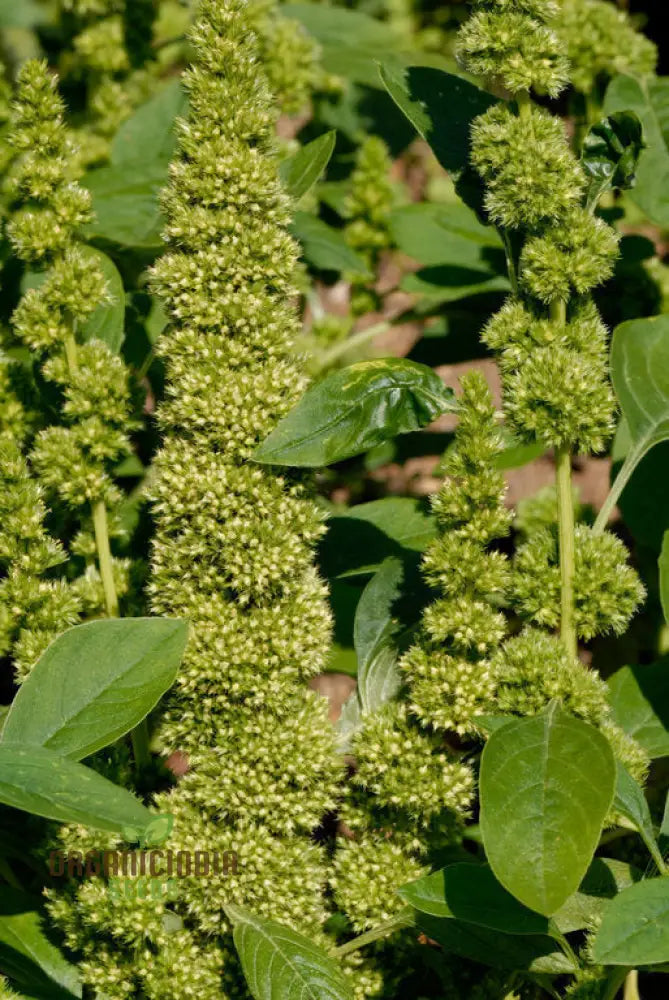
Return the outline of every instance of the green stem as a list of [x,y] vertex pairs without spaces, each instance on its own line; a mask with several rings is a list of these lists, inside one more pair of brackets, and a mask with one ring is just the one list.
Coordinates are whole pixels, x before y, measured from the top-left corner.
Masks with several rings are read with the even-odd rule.
[[318,372],[322,371],[353,349],[362,346],[390,328],[390,324],[384,321],[373,325],[348,337],[344,340],[334,345],[331,349],[327,351],[318,359]]
[[109,538],[107,511],[104,501],[97,501],[93,507],[93,520],[99,567],[104,593],[106,610],[109,617],[117,617],[119,613],[119,605],[114,580],[112,559]]
[[73,332],[68,332],[64,340],[64,345],[66,357],[69,369],[72,372],[76,371],[78,367],[78,353],[76,340]]
[[131,739],[136,769],[141,772],[150,761],[151,757],[150,750],[150,740],[147,720],[143,719],[135,728],[131,733]]
[[596,519],[593,530],[596,534],[601,533],[605,528],[616,505],[636,466],[647,449],[645,441],[643,444],[632,448],[626,457],[612,485],[604,503]]
[[335,956],[341,958],[369,944],[386,937],[398,930],[413,924],[412,912],[408,909],[403,911],[396,917],[386,921],[377,927],[353,939],[335,950]]
[[638,986],[638,972],[635,968],[628,972],[625,982],[624,991],[624,1000],[640,1000],[640,996]]
[[609,975],[607,985],[602,1000],[614,1000],[626,979],[629,969],[624,967],[620,968],[613,968]]
[[514,296],[518,297],[519,291],[518,277],[513,254],[513,250],[510,237],[507,230],[501,227],[498,230],[504,246],[508,274]]
[[[571,450],[567,445],[556,450],[556,472],[559,548],[561,583],[561,637],[569,653],[575,657],[577,653],[577,639],[574,618],[574,585],[575,563],[574,509],[571,476]],[[566,302],[559,300],[551,303],[550,312],[552,321],[563,326],[566,321]]]

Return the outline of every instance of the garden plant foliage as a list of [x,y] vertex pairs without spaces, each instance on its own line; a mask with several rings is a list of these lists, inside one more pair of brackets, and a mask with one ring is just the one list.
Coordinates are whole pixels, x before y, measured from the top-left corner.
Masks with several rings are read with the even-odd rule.
[[264,0],[0,0],[0,996],[42,1000],[438,1000],[647,1000],[664,995],[669,960],[669,687],[667,682],[669,347],[667,80],[657,74],[658,53],[641,20],[610,0],[510,0],[281,3]]

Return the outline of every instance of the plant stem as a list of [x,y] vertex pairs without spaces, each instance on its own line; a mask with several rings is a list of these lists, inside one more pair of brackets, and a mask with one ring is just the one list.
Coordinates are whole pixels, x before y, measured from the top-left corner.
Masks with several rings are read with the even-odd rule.
[[629,970],[628,968],[617,968],[612,968],[602,1000],[615,1000],[616,997],[621,987],[625,981]]
[[114,581],[112,559],[111,555],[106,507],[104,501],[97,501],[93,507],[93,520],[99,567],[104,593],[106,610],[109,617],[117,617],[119,613],[119,605]]
[[335,949],[335,954],[339,959],[369,944],[386,937],[398,930],[413,924],[413,918],[408,910],[404,910],[396,917],[389,920]]
[[365,344],[390,328],[390,323],[383,321],[356,333],[335,345],[318,359],[318,372],[322,371],[330,365],[344,356],[351,350]]
[[519,292],[518,277],[515,264],[512,245],[508,230],[500,226],[498,230],[504,246],[508,274],[514,296],[518,296]]
[[136,770],[141,771],[149,763],[151,758],[150,751],[150,741],[147,721],[145,717],[131,732],[131,739]]
[[78,356],[77,345],[74,333],[72,332],[68,332],[64,339],[64,345],[66,357],[70,371],[73,372],[77,370],[78,366]]
[[638,972],[635,968],[628,972],[625,982],[624,991],[624,1000],[640,1000],[640,996],[638,988]]
[[[561,637],[569,653],[575,657],[577,653],[577,640],[574,619],[574,584],[575,562],[574,512],[571,476],[571,451],[567,445],[556,450],[556,473],[561,591]],[[551,303],[550,312],[552,321],[563,325],[566,321],[566,303],[560,300]]]

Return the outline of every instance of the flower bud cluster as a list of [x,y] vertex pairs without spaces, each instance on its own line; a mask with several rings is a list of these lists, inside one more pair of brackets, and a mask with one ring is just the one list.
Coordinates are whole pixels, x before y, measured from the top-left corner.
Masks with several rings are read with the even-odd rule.
[[604,84],[615,75],[624,74],[636,77],[648,77],[655,71],[658,55],[656,45],[634,28],[627,12],[604,0],[563,0],[559,5],[554,24],[556,32],[565,44],[570,64],[570,81],[576,90],[588,95],[598,84]]
[[175,816],[169,847],[175,850],[235,851],[238,865],[228,876],[180,879],[180,898],[170,905],[169,918],[188,932],[188,948],[166,936],[160,911],[129,918],[105,901],[103,882],[62,904],[58,920],[83,935],[85,981],[115,999],[140,994],[150,1000],[162,1000],[176,990],[205,999],[245,996],[224,907],[231,901],[318,937],[325,916],[326,856],[310,835],[335,804],[342,768],[324,699],[306,689],[305,681],[324,668],[332,628],[324,587],[314,569],[313,546],[325,529],[304,477],[280,474],[249,461],[256,447],[298,399],[305,382],[291,349],[300,325],[290,300],[297,250],[287,232],[290,204],[279,180],[274,135],[276,110],[254,29],[259,5],[241,0],[202,0],[190,39],[195,63],[184,79],[191,103],[188,118],[178,125],[179,150],[163,200],[170,251],[156,264],[152,279],[172,321],[159,348],[166,370],[166,396],[158,415],[164,443],[155,463],[152,494],[155,531],[149,592],[153,613],[188,619],[191,635],[176,684],[168,697],[158,736],[166,753],[184,753],[189,769],[175,787],[157,797],[156,807]]

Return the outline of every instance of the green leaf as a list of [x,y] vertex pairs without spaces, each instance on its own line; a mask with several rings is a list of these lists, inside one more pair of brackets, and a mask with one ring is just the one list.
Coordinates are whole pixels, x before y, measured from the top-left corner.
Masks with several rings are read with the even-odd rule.
[[510,290],[510,283],[505,276],[495,274],[488,270],[484,271],[450,264],[422,268],[417,272],[406,275],[400,283],[400,288],[409,293],[424,296],[428,299],[430,308],[434,308],[438,305],[453,302],[476,295],[482,295],[494,292],[506,292]]
[[457,175],[469,165],[471,139],[470,133],[473,120],[488,110],[493,104],[498,103],[497,99],[463,78],[434,68],[415,66],[401,70],[387,65],[380,68],[381,78],[390,95],[401,110],[414,126],[419,134],[430,146],[441,164],[449,173]]
[[494,968],[511,969],[539,974],[565,974],[574,971],[575,965],[549,935],[513,935],[453,919],[441,919],[425,914],[418,914],[417,921],[420,927],[430,938],[437,941],[446,952],[455,954]]
[[349,272],[366,277],[370,277],[366,262],[347,243],[341,231],[330,226],[311,213],[298,211],[294,215],[290,230],[295,239],[300,243],[305,259],[313,266],[321,270],[330,270],[338,272]]
[[83,182],[92,194],[95,219],[83,230],[87,236],[100,238],[125,246],[143,249],[156,249],[162,246],[161,233],[163,221],[159,203],[159,192],[167,184],[169,163],[176,148],[174,121],[186,109],[186,99],[178,80],[173,80],[122,124],[112,144],[109,165],[86,173]]
[[401,497],[389,497],[355,506],[328,519],[328,531],[321,544],[320,555],[321,566],[328,577],[342,578],[376,572],[385,558],[394,555],[401,558],[409,552],[422,552],[436,536],[436,522],[418,499]]
[[82,327],[80,333],[82,340],[87,341],[94,339],[104,342],[114,354],[120,353],[124,338],[125,310],[125,293],[122,278],[114,262],[105,254],[96,248],[88,246],[80,246],[80,252],[99,267],[107,283],[111,301],[99,305]]
[[149,161],[141,171],[131,165],[110,166],[99,168],[86,174],[82,182],[92,195],[94,220],[82,230],[88,239],[99,238],[124,246],[140,249],[155,250],[162,247],[161,233],[164,222],[159,203],[160,190],[167,184],[169,162],[165,160]]
[[392,53],[400,53],[404,46],[401,36],[391,26],[361,12],[312,3],[295,3],[282,6],[282,15],[298,20],[319,43],[323,67],[327,72],[367,86],[378,87],[379,83],[375,60],[386,58]]
[[80,759],[111,743],[135,727],[153,708],[175,679],[187,638],[187,626],[184,621],[164,618],[99,619],[71,628],[56,639],[39,659],[16,696],[5,725],[3,741],[40,745],[69,758]]
[[641,121],[646,148],[642,151],[638,165],[636,185],[630,193],[630,197],[650,220],[662,226],[669,226],[669,130],[666,126],[669,97],[669,79],[656,78],[647,82],[621,75],[614,78],[609,85],[604,102],[604,112],[609,115],[615,112],[634,112]]
[[394,614],[394,608],[401,595],[401,587],[404,577],[404,568],[400,560],[390,557],[382,565],[363,591],[356,612],[354,624],[354,643],[358,660],[358,695],[363,713],[373,712],[395,697],[402,683],[402,678],[397,666],[398,654],[397,635],[401,628]]
[[595,937],[593,945],[593,961],[598,964],[635,967],[651,965],[669,961],[669,876],[644,880],[622,891],[606,908],[601,925]]
[[274,921],[260,918],[242,906],[228,904],[224,909],[233,926],[233,938],[250,992],[255,1000],[353,1000],[352,989],[335,960],[305,936]]
[[517,720],[517,716],[475,716],[473,720],[479,728],[489,734],[493,733],[504,726]]
[[579,888],[553,916],[553,921],[562,935],[592,927],[602,916],[610,900],[623,890],[641,879],[641,872],[625,862],[614,859],[595,858],[589,868]]
[[611,350],[611,374],[613,383],[630,436],[630,447],[597,521],[599,528],[605,524],[613,507],[638,464],[653,447],[669,438],[669,314],[657,317],[631,320],[620,324],[614,331]]
[[616,189],[622,190],[631,188],[635,184],[639,158],[644,147],[642,124],[634,112],[621,111],[613,113],[593,125],[584,140],[581,156],[581,161],[585,174],[589,179],[587,191],[587,205],[592,208],[597,204],[601,196],[606,191]]
[[451,175],[456,183],[456,190],[465,203],[479,214],[483,214],[483,184],[469,163],[471,127],[474,119],[488,110],[498,99],[483,91],[462,77],[432,67],[412,66],[402,69],[384,64],[380,69],[381,80],[393,100],[431,148],[440,163]]
[[333,372],[308,390],[299,402],[255,452],[254,459],[260,463],[306,467],[322,467],[362,453],[397,435],[420,429],[435,420],[441,414],[455,409],[454,394],[429,367],[400,358],[388,358],[361,362]]
[[534,718],[523,719],[501,727],[492,734],[482,754],[480,780],[481,817],[480,822],[487,858],[497,878],[514,896],[531,909],[548,916],[556,912],[578,887],[591,861],[613,798],[615,779],[615,763],[608,741],[593,727],[562,712],[555,702],[545,712]]
[[145,831],[145,841],[147,845],[159,845],[165,842],[169,837],[172,831],[174,824],[174,816],[171,814],[160,814],[149,824]]
[[120,127],[111,145],[110,162],[115,166],[126,166],[144,170],[148,158],[153,161],[160,160],[169,162],[175,152],[177,143],[174,128],[175,120],[186,112],[187,106],[186,96],[178,78],[173,78],[156,94],[138,108]]
[[0,743],[0,802],[52,820],[68,823],[79,823],[96,829],[119,832],[128,824],[143,831],[155,817],[129,791],[114,784],[89,768],[63,757],[43,747],[7,742]]
[[615,722],[642,746],[652,758],[669,756],[669,656],[655,663],[621,668],[608,679],[609,698]]
[[330,160],[336,144],[336,131],[332,130],[303,146],[291,157],[282,162],[279,169],[281,179],[290,196],[297,201],[307,193],[317,182],[326,168]]
[[614,803],[614,810],[620,813],[633,823],[641,836],[648,850],[661,871],[663,867],[663,861],[655,837],[655,833],[647,801],[643,790],[619,761],[617,767]]
[[39,907],[39,901],[3,884],[0,888],[0,967],[23,989],[38,997],[46,997],[50,1000],[66,1000],[70,998],[82,998],[82,988],[77,971],[46,936],[43,929],[44,916]]
[[661,604],[665,620],[669,625],[669,530],[663,534],[662,547],[658,564],[659,572],[660,594]]
[[512,935],[550,934],[550,922],[548,918],[527,908],[517,901],[497,880],[489,867],[485,865],[463,863],[452,865],[401,887],[398,891],[401,898],[419,911],[437,917],[455,919]]
[[493,228],[482,225],[471,210],[459,202],[444,204],[427,202],[397,207],[391,213],[387,222],[397,248],[423,265],[430,266],[449,264],[481,271],[490,271],[493,262],[504,266],[503,247],[498,235]]
[[0,0],[0,28],[31,28],[38,24],[43,23],[48,17],[48,12],[42,4],[32,0]]

